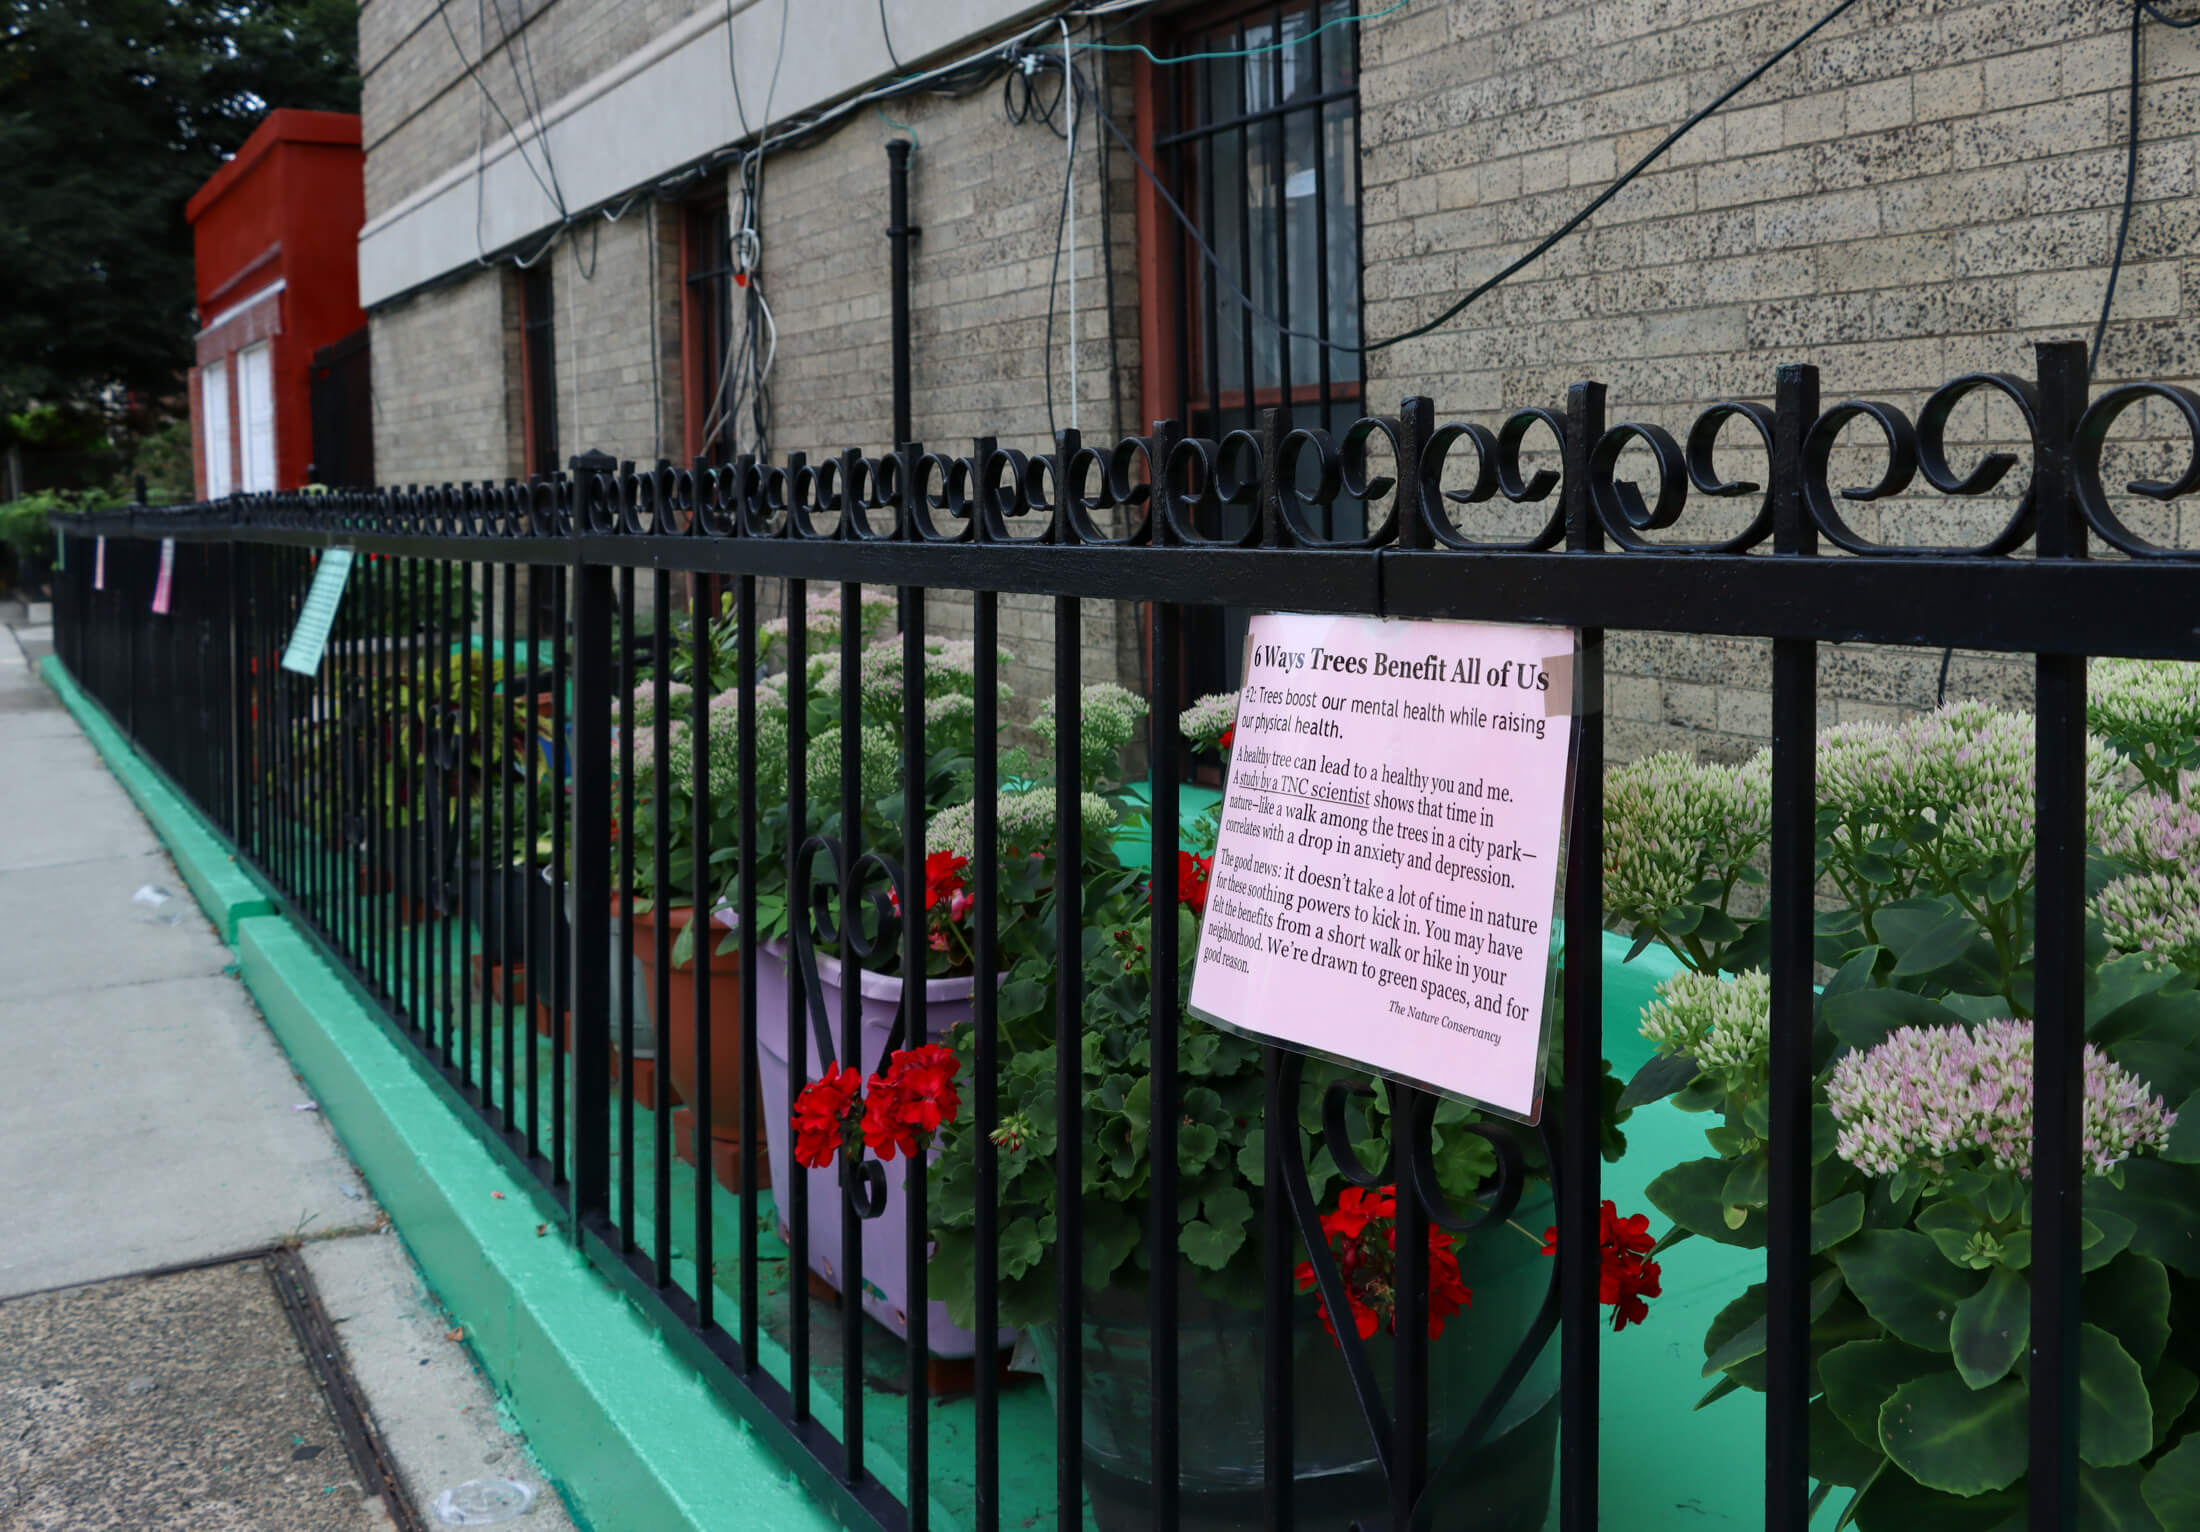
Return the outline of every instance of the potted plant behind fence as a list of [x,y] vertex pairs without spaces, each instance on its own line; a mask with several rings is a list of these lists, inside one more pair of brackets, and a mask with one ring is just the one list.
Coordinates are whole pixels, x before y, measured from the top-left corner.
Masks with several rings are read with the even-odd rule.
[[[2029,1310],[2032,1287],[2031,1158],[2035,744],[2032,718],[1959,703],[1899,725],[1838,725],[1819,738],[1817,959],[1828,973],[1813,1019],[1811,1469],[1820,1499],[1839,1496],[1863,1532],[2017,1525],[2026,1508]],[[2192,806],[2200,748],[2200,670],[2161,662],[2097,661],[2093,668],[2090,751],[2079,1452],[2080,1525],[2158,1532],[2200,1524],[2200,1249],[2191,1232],[2200,1185],[2200,824]],[[1658,1052],[1629,1091],[1706,1115],[1708,1155],[1666,1170],[1649,1193],[1674,1226],[1660,1246],[1691,1237],[1761,1248],[1765,1233],[1769,981],[1761,969],[1761,926],[1737,892],[1762,880],[1762,834],[1736,839],[1735,815],[1762,825],[1764,760],[1730,769],[1661,755],[1616,772],[1607,798],[1608,892],[1614,920],[1671,949],[1685,966],[1645,1011],[1641,1028]],[[1741,1388],[1763,1389],[1764,1291],[1753,1285],[1715,1318],[1704,1340],[1707,1404]]]
[[[1212,816],[1193,829],[1179,858],[1180,907],[1155,914],[1145,872],[1123,865],[1108,834],[1087,834],[1082,868],[1084,974],[1081,1358],[1085,1475],[1099,1526],[1145,1526],[1151,1488],[1152,1347],[1147,1304],[1152,1280],[1177,1284],[1181,1493],[1187,1528],[1257,1521],[1264,1467],[1261,1401],[1263,1221],[1275,1204],[1265,1182],[1265,1085],[1260,1045],[1183,1013],[1179,1024],[1178,1257],[1157,1272],[1149,1243],[1150,921],[1177,921],[1179,1007],[1185,1002],[1212,868]],[[1327,1524],[1382,1515],[1386,1498],[1373,1441],[1354,1405],[1340,1346],[1360,1344],[1383,1387],[1395,1376],[1393,1274],[1397,1187],[1347,1185],[1320,1134],[1324,1095],[1333,1083],[1359,1089],[1345,1115],[1357,1159],[1366,1167],[1384,1163],[1390,1101],[1381,1083],[1328,1063],[1303,1065],[1295,1143],[1351,1310],[1344,1339],[1319,1295],[1312,1261],[1301,1263],[1292,1326],[1297,1397],[1327,1403],[1298,1413],[1292,1450],[1298,1505]],[[1006,976],[999,1009],[997,1274],[1002,1323],[1031,1327],[1050,1388],[1058,1343],[1055,1263],[1057,1114],[1051,883],[1025,889],[1014,882],[1037,834],[1051,834],[1053,793],[1010,794],[1000,808],[1003,919],[1027,918],[1038,937]],[[1431,1422],[1438,1444],[1457,1438],[1527,1340],[1551,1282],[1551,1200],[1541,1143],[1522,1142],[1524,1192],[1512,1215],[1463,1235],[1431,1232]],[[1449,1467],[1433,1491],[1441,1525],[1524,1531],[1544,1525],[1556,1445],[1556,1352],[1540,1346],[1478,1446]],[[975,1129],[957,1102],[938,1122],[940,1153],[931,1168],[932,1291],[958,1325],[974,1324]],[[1433,1111],[1434,1168],[1450,1213],[1471,1221],[1496,1198],[1500,1165],[1487,1122],[1463,1103],[1443,1101]],[[1616,1326],[1640,1320],[1659,1282],[1643,1217],[1621,1218],[1606,1204],[1602,1258]],[[1205,698],[1180,720],[1195,747],[1228,749],[1235,697]],[[911,1092],[874,1080],[858,1131],[875,1154]],[[975,1068],[973,1028],[963,1023],[950,1033],[956,1079]],[[952,811],[933,833],[943,847],[968,842],[968,813]],[[1617,1081],[1604,1092],[1607,1153],[1619,1153]]]
[[[776,869],[759,897],[759,1088],[774,1162],[807,1167],[810,1269],[826,1286],[843,1291],[841,1228],[844,1209],[831,1153],[804,1150],[795,1120],[819,1110],[814,1092],[837,1093],[836,1122],[859,1097],[868,1073],[900,1080],[891,1041],[911,977],[926,983],[927,1031],[937,1036],[971,1016],[977,983],[967,924],[966,862],[946,844],[929,845],[925,866],[902,885],[913,907],[904,914],[925,921],[925,972],[915,977],[904,971],[899,943],[858,962],[861,1022],[858,1057],[840,1059],[842,990],[849,952],[836,933],[792,929],[804,912],[790,908],[781,841],[790,838],[783,791],[759,863]],[[901,782],[902,638],[889,634],[866,647],[860,677],[860,850],[897,863],[903,855]],[[933,813],[969,804],[975,761],[975,654],[969,642],[933,639],[926,642],[926,800]],[[819,654],[807,666],[806,834],[843,838],[839,717],[844,679],[836,654]],[[863,1221],[863,1307],[898,1335],[908,1331],[907,1230],[901,1178],[888,1175],[883,1214]],[[1000,1345],[1005,1336],[984,1345],[935,1303],[927,1317],[931,1355],[957,1363]],[[798,1080],[788,1031],[788,988],[807,948],[816,985],[803,1014],[803,1066]],[[759,702],[759,761],[785,753],[786,688],[782,677]],[[1032,936],[1027,925],[1005,919],[999,931],[1003,957],[1018,953]],[[934,1365],[928,1386],[939,1392],[968,1386],[960,1368]],[[875,951],[884,933],[858,899],[863,954]],[[1032,862],[1017,873],[1027,887],[1051,877],[1051,867]],[[810,1018],[821,1013],[834,1056],[822,1053]],[[839,875],[819,855],[810,871],[823,884]],[[1029,769],[1021,751],[1002,757],[1011,773]]]
[[[709,736],[705,775],[709,798],[709,855],[699,869],[694,862],[693,640],[685,616],[674,623],[666,684],[667,762],[656,762],[657,684],[645,674],[631,702],[634,761],[633,888],[618,896],[630,901],[637,980],[677,1096],[687,1103],[697,1102],[695,1018],[697,933],[693,890],[699,885],[710,892],[716,930],[701,959],[709,1000],[711,1044],[710,1133],[713,1174],[725,1185],[737,1185],[740,1177],[740,1102],[743,1089],[739,936],[732,929],[733,872],[741,856],[738,787],[742,755],[756,759],[760,839],[757,851],[768,885],[784,877],[782,858],[773,851],[784,816],[785,745],[783,692],[762,684],[757,699],[762,740],[744,741],[738,732],[737,630],[727,600],[710,622]],[[815,645],[831,645],[839,634],[839,601],[811,601],[808,634]],[[657,1015],[657,921],[670,926],[669,1015]],[[668,876],[664,909],[657,910],[654,882],[660,792],[665,823]],[[676,1116],[677,1153],[692,1162],[698,1161],[694,1112],[684,1107]],[[862,598],[858,621],[868,634],[891,615],[892,601],[875,595]],[[768,666],[784,641],[786,619],[777,619],[759,628],[760,661]],[[769,1154],[765,1154],[759,1184],[770,1185]]]

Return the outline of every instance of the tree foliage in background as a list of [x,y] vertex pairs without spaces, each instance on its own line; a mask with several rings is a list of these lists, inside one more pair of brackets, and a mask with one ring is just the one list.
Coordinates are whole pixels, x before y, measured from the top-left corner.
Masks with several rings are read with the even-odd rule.
[[193,244],[184,204],[274,106],[356,112],[359,98],[356,56],[357,0],[0,0],[0,294],[0,414],[39,401],[83,408],[126,388],[143,404],[175,399],[193,356]]

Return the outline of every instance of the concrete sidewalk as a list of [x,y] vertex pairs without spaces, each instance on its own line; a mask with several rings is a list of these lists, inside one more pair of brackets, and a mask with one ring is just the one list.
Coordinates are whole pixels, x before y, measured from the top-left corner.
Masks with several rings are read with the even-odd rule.
[[[16,1449],[0,1499],[0,1525],[48,1528],[382,1526],[385,1510],[362,1494],[259,1256],[272,1246],[297,1242],[419,1522],[434,1526],[437,1494],[473,1479],[512,1477],[542,1491],[517,1528],[571,1526],[519,1443],[500,1429],[493,1399],[233,972],[231,952],[200,913],[146,823],[37,674],[11,631],[0,627],[0,1025],[0,1200],[10,1231],[0,1250],[0,1438]],[[196,1263],[193,1274],[143,1276]]]

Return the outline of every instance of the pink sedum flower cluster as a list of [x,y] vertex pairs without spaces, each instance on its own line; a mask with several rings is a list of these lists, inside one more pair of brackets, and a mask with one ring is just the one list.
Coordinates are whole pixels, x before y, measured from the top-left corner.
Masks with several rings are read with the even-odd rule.
[[[1935,1181],[1958,1168],[2010,1170],[2029,1176],[2032,1127],[2033,1024],[2028,1020],[2001,1019],[1977,1025],[1898,1029],[1868,1052],[1847,1054],[1834,1066],[1826,1093],[1839,1128],[1836,1150],[1843,1159],[1870,1174],[1919,1173]],[[2177,1115],[2141,1080],[2090,1046],[2086,1047],[2083,1152],[2089,1170],[2105,1175],[2133,1153],[2162,1147]]]

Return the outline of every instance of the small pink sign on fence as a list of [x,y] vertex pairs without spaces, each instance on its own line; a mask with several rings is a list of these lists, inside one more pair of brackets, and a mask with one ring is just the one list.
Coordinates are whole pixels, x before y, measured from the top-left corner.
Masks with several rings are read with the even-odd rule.
[[159,568],[151,603],[151,611],[156,614],[168,615],[170,607],[175,551],[174,539],[163,539],[161,545]]
[[1576,635],[1573,630],[1269,613],[1252,618],[1236,730],[1189,1004],[1194,1014],[1221,1025],[1447,1093],[1531,1123],[1540,1115],[1550,993],[1552,925],[1569,798]]

